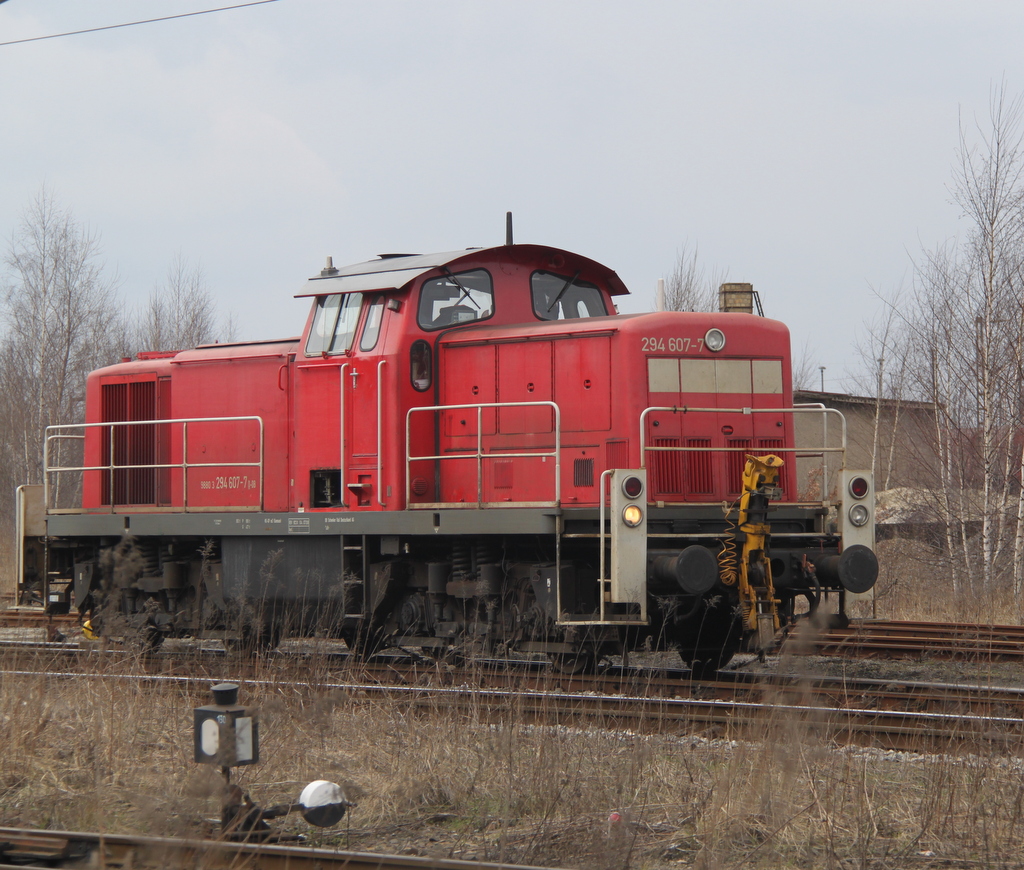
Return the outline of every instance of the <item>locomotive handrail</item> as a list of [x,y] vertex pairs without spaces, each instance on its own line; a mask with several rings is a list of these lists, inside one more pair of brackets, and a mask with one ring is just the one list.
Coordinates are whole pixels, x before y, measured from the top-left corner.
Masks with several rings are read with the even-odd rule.
[[[610,483],[613,469],[607,469],[601,473],[600,480],[599,513],[599,588],[599,617],[600,621],[605,621],[605,591],[608,580],[606,576],[606,533],[605,529],[606,519],[606,481]],[[558,597],[558,613],[562,613],[560,596],[561,588],[561,582],[557,585]]]
[[387,361],[383,359],[378,362],[377,369],[377,475],[377,501],[382,508],[387,506],[382,497],[384,490],[382,483],[383,479],[383,408],[384,401],[382,386],[382,372]]
[[347,479],[345,449],[346,394],[345,379],[350,364],[346,362],[339,368],[339,403],[340,407],[339,422],[339,495],[342,507],[348,507],[345,494],[347,490],[345,484]]
[[[182,511],[188,513],[188,470],[199,468],[258,468],[259,505],[230,507],[239,509],[262,510],[264,501],[264,420],[258,415],[185,418],[50,425],[45,430],[43,458],[44,466],[44,504],[50,513],[50,476],[68,472],[79,472],[100,471],[109,473],[109,488],[110,512],[115,514],[115,472],[139,470],[180,469],[182,473]],[[255,462],[188,462],[188,423],[227,423],[231,422],[257,422],[259,429],[259,455]],[[115,427],[168,425],[180,424],[182,428],[181,455],[182,461],[178,463],[122,464],[115,463],[116,448],[115,441]],[[85,430],[105,427],[110,429],[109,451],[110,462],[104,465],[50,466],[50,443],[63,440],[85,440],[86,434],[70,434],[64,430]]]
[[[405,432],[406,452],[405,484],[407,509],[429,509],[441,507],[463,507],[465,503],[436,502],[413,505],[411,499],[411,480],[410,467],[412,462],[475,458],[477,471],[477,506],[526,507],[558,507],[560,503],[561,481],[561,438],[559,405],[552,401],[506,402],[424,406],[411,408],[407,411]],[[483,453],[483,439],[482,410],[488,408],[500,409],[517,407],[550,407],[555,415],[553,431],[555,444],[553,451]],[[507,502],[483,502],[483,459],[535,458],[554,457],[554,500],[549,502],[526,502],[511,504]],[[413,456],[411,452],[411,418],[414,413],[454,410],[460,409],[477,409],[476,453],[464,452],[456,454]]]
[[[640,415],[640,468],[646,468],[647,452],[688,453],[734,453],[751,454],[753,447],[712,447],[703,445],[691,447],[675,446],[647,446],[646,441],[646,422],[649,414],[657,412],[684,413],[763,414],[820,414],[823,422],[822,446],[800,446],[763,448],[777,454],[791,453],[796,458],[808,458],[820,456],[822,460],[822,496],[825,492],[825,482],[828,477],[828,457],[832,454],[839,454],[844,464],[847,445],[847,432],[845,416],[837,410],[816,403],[785,408],[731,408],[676,406],[654,406],[646,408]],[[838,416],[840,427],[840,446],[829,447],[827,443],[828,428],[827,421],[830,414]]]

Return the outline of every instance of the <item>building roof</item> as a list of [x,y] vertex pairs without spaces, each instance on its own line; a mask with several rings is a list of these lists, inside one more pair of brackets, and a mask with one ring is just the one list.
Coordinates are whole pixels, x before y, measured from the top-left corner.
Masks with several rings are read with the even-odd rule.
[[[794,403],[819,403],[829,406],[845,405],[850,406],[863,406],[873,408],[880,403],[877,397],[865,396],[858,396],[847,394],[806,390],[794,390]],[[910,400],[882,398],[880,402],[881,407],[888,409],[900,408],[912,410],[935,411],[939,406],[935,403]]]

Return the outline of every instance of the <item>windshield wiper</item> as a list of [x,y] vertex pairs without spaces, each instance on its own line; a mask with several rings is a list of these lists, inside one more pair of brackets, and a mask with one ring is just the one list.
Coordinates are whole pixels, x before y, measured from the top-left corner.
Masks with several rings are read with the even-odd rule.
[[447,266],[442,266],[443,270],[453,283],[463,292],[455,304],[457,306],[461,304],[464,298],[469,300],[479,311],[480,307],[470,295],[470,291],[463,285]]
[[547,309],[547,312],[551,312],[554,307],[560,300],[566,291],[574,284],[575,280],[579,277],[581,270],[579,270],[570,278],[569,278],[559,291]]

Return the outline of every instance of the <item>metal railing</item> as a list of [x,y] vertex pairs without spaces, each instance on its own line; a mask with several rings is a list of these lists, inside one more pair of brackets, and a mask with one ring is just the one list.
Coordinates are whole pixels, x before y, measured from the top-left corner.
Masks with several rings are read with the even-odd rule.
[[[758,450],[768,450],[776,454],[791,454],[794,459],[821,458],[821,502],[826,501],[827,485],[830,475],[829,456],[839,456],[839,468],[844,466],[847,447],[847,433],[845,416],[837,410],[818,405],[803,405],[786,408],[735,408],[672,406],[647,407],[640,415],[639,427],[641,468],[646,467],[648,453],[750,454]],[[646,427],[648,416],[653,413],[687,414],[692,413],[739,414],[747,415],[766,414],[820,415],[822,419],[822,436],[820,445],[762,448],[748,447],[674,446],[649,446],[646,442]],[[828,415],[836,415],[839,423],[839,446],[828,446]]]
[[[556,402],[546,401],[536,402],[476,403],[452,405],[424,406],[409,409],[406,416],[405,438],[406,448],[405,478],[406,504],[410,509],[421,509],[465,507],[466,502],[447,502],[413,503],[411,487],[411,466],[413,462],[476,459],[476,507],[556,507],[560,505],[561,487],[561,443],[560,410]],[[549,451],[485,453],[483,449],[483,409],[523,408],[524,407],[548,407],[554,412],[554,423],[552,432],[554,439],[554,449]],[[549,457],[554,459],[554,501],[518,502],[505,501],[483,502],[483,461],[528,458],[540,459]],[[434,412],[475,409],[477,418],[475,452],[467,451],[437,455],[411,455],[411,421],[414,413]]]
[[[258,470],[256,485],[258,504],[246,505],[230,505],[233,509],[257,511],[263,509],[264,459],[264,422],[261,416],[231,416],[224,417],[184,418],[55,425],[46,427],[44,446],[44,504],[48,513],[55,509],[51,507],[51,479],[62,474],[81,474],[83,483],[87,472],[105,473],[108,477],[106,495],[111,513],[115,513],[118,507],[139,506],[157,507],[155,482],[153,502],[136,503],[116,502],[117,475],[123,472],[167,469],[180,471],[182,478],[182,504],[175,508],[189,512],[188,471],[201,468],[254,468]],[[224,461],[204,462],[188,462],[188,428],[190,424],[255,422],[258,426],[258,460],[245,462]],[[181,425],[181,461],[135,464],[121,464],[116,461],[119,445],[116,433],[128,427],[166,427]],[[85,441],[87,429],[109,429],[109,441],[106,447],[109,454],[109,463],[96,465],[63,466],[50,464],[51,445],[66,441]],[[235,478],[225,479],[225,486],[212,486],[213,491],[238,489],[230,485]],[[76,430],[83,434],[71,434]],[[156,434],[154,429],[154,446]]]

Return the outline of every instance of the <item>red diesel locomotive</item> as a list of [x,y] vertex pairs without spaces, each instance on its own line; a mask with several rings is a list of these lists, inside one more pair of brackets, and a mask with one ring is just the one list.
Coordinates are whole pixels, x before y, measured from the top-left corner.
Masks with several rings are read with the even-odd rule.
[[[588,258],[542,245],[510,245],[431,255],[389,255],[339,270],[329,264],[301,293],[314,301],[301,338],[146,353],[88,376],[85,424],[48,429],[44,487],[22,487],[25,544],[22,579],[45,578],[47,597],[90,614],[95,629],[118,635],[132,625],[154,642],[165,636],[200,635],[271,646],[284,634],[327,632],[363,654],[389,645],[431,652],[542,653],[566,670],[585,669],[600,656],[635,649],[674,649],[698,671],[720,667],[747,640],[762,644],[827,591],[865,593],[876,578],[871,474],[844,469],[843,418],[818,406],[793,408],[787,327],[749,312],[616,314],[613,298],[629,292],[614,271]],[[818,444],[798,443],[811,430]]]

